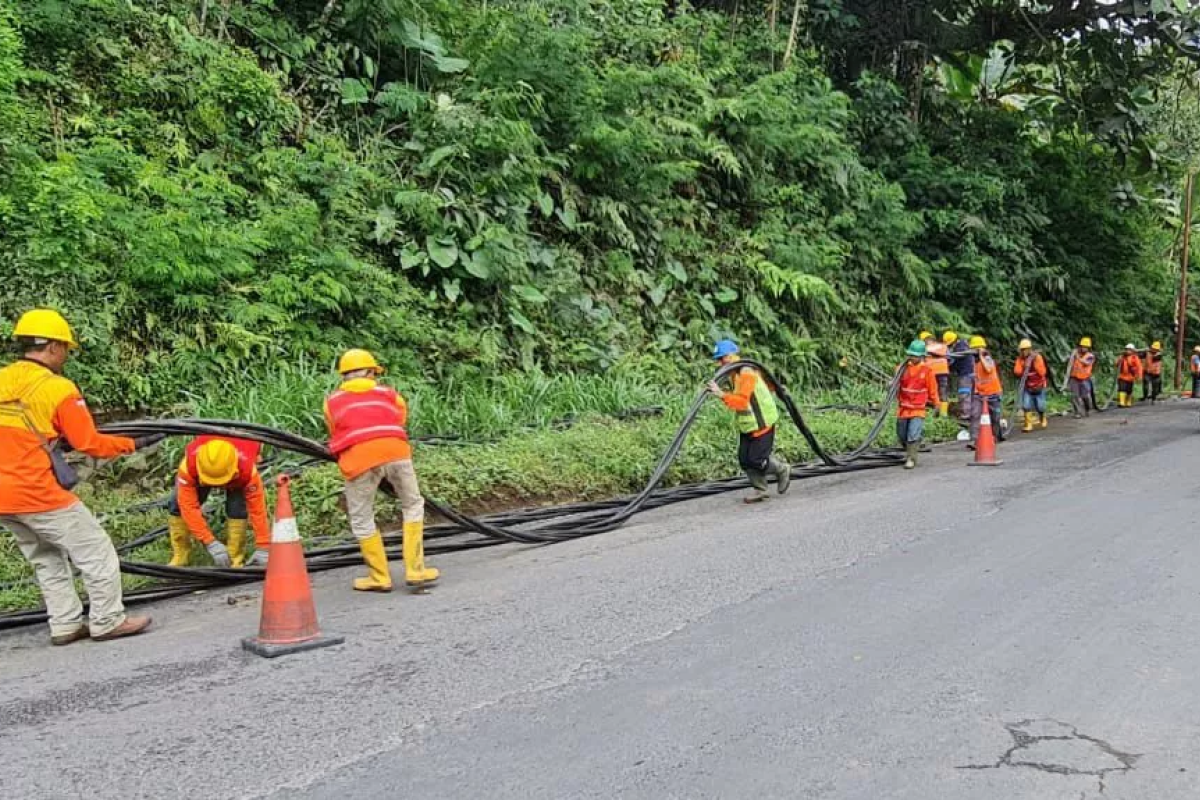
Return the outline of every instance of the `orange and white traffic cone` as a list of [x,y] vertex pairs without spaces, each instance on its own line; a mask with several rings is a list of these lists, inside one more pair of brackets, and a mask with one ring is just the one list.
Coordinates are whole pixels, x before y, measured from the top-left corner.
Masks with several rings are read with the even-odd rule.
[[992,427],[989,409],[985,403],[981,413],[978,435],[975,448],[975,457],[973,462],[969,462],[969,465],[978,466],[996,466],[1003,463],[996,458],[996,442]]
[[263,595],[258,636],[243,639],[243,648],[268,658],[343,643],[345,637],[323,635],[319,629],[303,550],[290,499],[289,476],[283,475],[278,478],[278,493]]

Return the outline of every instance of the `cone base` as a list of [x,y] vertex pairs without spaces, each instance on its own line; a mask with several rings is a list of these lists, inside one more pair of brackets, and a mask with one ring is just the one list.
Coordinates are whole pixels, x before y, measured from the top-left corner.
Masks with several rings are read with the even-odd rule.
[[994,460],[992,461],[974,461],[966,463],[969,466],[998,466],[1003,464],[1003,460]]
[[256,637],[249,637],[242,640],[243,648],[264,658],[273,658],[284,655],[306,651],[344,643],[346,637],[334,635],[322,634],[309,640],[293,643],[280,644],[265,642]]

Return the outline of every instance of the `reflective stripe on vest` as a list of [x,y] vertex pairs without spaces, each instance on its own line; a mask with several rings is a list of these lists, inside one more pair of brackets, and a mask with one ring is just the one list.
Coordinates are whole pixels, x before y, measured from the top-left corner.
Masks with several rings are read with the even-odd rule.
[[738,411],[735,418],[739,432],[745,434],[753,433],[770,427],[776,424],[779,416],[778,409],[773,395],[760,374],[754,371],[755,387],[750,399],[750,408],[744,411]]
[[1002,386],[995,361],[990,355],[980,355],[976,361],[974,391],[978,396],[990,396],[1002,394]]
[[233,446],[237,454],[237,471],[232,479],[218,488],[239,489],[243,488],[250,482],[262,448],[261,443],[249,440],[211,435],[203,435],[193,440],[185,450],[184,464],[187,477],[198,486],[202,485],[197,463],[199,450],[206,443],[216,440],[228,441]]
[[407,440],[407,432],[401,421],[397,392],[389,387],[377,386],[361,393],[341,390],[332,393],[327,402],[331,425],[330,449],[336,456],[357,444],[375,439],[396,438]]
[[899,387],[898,400],[901,409],[916,410],[924,411],[929,401],[929,395],[927,378],[931,368],[924,364],[911,365],[907,364],[901,378]]
[[1079,353],[1077,350],[1072,357],[1071,377],[1080,380],[1086,380],[1091,378],[1093,370],[1095,359],[1094,353]]

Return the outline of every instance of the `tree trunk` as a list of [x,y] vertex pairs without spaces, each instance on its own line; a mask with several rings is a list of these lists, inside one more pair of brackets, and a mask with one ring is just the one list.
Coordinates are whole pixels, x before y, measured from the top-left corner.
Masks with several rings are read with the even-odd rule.
[[782,64],[783,68],[787,69],[794,53],[797,38],[802,5],[805,0],[795,0],[789,35]]

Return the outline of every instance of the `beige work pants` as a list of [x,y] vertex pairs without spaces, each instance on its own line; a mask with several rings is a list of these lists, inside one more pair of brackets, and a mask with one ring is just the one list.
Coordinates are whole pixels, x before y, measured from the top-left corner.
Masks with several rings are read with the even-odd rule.
[[83,606],[75,588],[71,564],[78,567],[90,602],[89,627],[93,635],[104,634],[121,625],[125,619],[118,557],[113,543],[90,511],[81,502],[64,509],[39,513],[0,515],[0,525],[12,531],[22,553],[32,565],[46,605],[52,635],[71,634],[83,625]]
[[395,490],[401,505],[405,523],[424,521],[424,504],[412,460],[406,459],[386,463],[346,482],[344,491],[351,530],[355,537],[360,540],[370,537],[378,530],[374,510],[374,499],[380,483],[386,479]]

